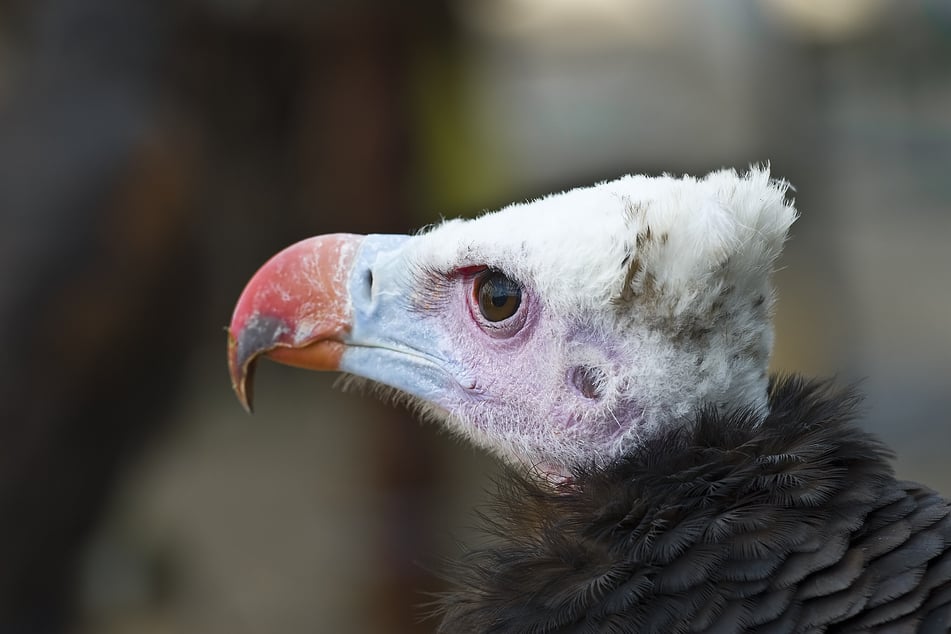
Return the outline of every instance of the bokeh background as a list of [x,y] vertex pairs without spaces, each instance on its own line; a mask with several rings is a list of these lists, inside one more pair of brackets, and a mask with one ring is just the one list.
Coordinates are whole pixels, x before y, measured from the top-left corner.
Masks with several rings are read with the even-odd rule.
[[268,256],[297,239],[322,232],[405,232],[437,220],[632,172],[696,172],[769,160],[774,174],[792,181],[801,214],[777,279],[780,294],[775,369],[861,380],[868,397],[864,424],[897,448],[900,473],[950,493],[951,338],[951,5],[945,0],[426,0],[420,2],[268,0],[0,0],[0,633],[142,633],[429,632],[420,607],[441,584],[430,571],[468,535],[473,509],[491,488],[492,462],[390,407],[332,389],[333,378],[266,365],[258,369],[258,413],[247,417],[229,392],[223,328],[245,281]]

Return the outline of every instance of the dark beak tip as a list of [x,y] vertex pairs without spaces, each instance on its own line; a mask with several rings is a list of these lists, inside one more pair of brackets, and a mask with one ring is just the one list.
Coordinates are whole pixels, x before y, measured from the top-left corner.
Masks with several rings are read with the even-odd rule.
[[254,414],[253,401],[253,380],[254,372],[256,365],[252,360],[248,365],[243,376],[238,384],[233,384],[233,388],[239,401],[246,412],[249,414]]
[[262,315],[255,313],[246,319],[233,322],[228,331],[228,359],[232,388],[244,409],[250,413],[253,411],[253,383],[255,363],[258,357],[275,349],[292,329],[284,318],[278,316]]
[[228,363],[232,389],[243,408],[249,413],[253,413],[253,383],[256,353],[250,354],[241,354],[243,347],[239,345],[239,340],[235,336],[233,331],[228,329]]

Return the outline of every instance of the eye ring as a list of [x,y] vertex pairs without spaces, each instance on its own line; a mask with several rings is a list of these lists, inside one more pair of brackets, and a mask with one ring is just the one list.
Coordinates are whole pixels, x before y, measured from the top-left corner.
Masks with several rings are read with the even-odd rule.
[[518,283],[497,270],[489,269],[477,277],[473,289],[473,300],[483,318],[491,324],[503,322],[516,315],[522,303],[522,288]]

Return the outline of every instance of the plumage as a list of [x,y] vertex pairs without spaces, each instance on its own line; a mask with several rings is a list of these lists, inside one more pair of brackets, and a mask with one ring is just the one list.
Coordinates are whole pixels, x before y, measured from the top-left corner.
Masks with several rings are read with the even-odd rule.
[[229,363],[236,391],[246,402],[253,364],[261,355],[303,367],[341,370],[392,389],[424,415],[500,457],[508,467],[484,527],[493,539],[446,568],[453,588],[437,601],[441,632],[667,632],[948,631],[951,626],[951,517],[948,503],[932,490],[894,478],[889,451],[854,422],[858,395],[827,382],[766,375],[772,340],[770,275],[795,214],[784,183],[770,179],[764,168],[743,175],[721,170],[702,179],[632,176],[509,207],[470,221],[448,221],[415,236],[318,236],[292,246],[261,268],[239,300],[229,333]]
[[[790,618],[795,632],[805,625],[846,631],[872,624],[887,627],[912,610],[928,604],[914,619],[948,618],[951,602],[935,593],[951,583],[951,522],[948,504],[930,490],[896,480],[888,463],[889,451],[853,423],[855,397],[826,383],[775,377],[770,388],[771,413],[761,422],[745,413],[723,415],[706,410],[690,426],[665,431],[608,467],[581,473],[573,486],[555,489],[512,472],[507,475],[493,512],[492,545],[467,554],[448,574],[458,588],[441,598],[442,631],[542,632],[555,614],[578,631],[597,631],[607,621],[626,623],[628,632],[691,632],[715,627],[722,617],[748,631],[780,631]],[[903,539],[884,544],[874,527],[880,520],[892,524],[905,519]],[[800,492],[820,488],[823,494],[793,496],[775,485],[785,474]],[[656,627],[649,625],[656,614],[676,614]],[[713,492],[706,485],[712,474],[720,486]],[[631,584],[631,579],[650,579],[649,583]]]

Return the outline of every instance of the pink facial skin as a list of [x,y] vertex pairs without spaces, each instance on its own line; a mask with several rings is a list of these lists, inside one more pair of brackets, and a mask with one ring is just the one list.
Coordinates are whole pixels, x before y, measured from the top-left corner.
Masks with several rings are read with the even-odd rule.
[[528,283],[522,283],[521,302],[513,317],[492,324],[480,312],[475,292],[476,285],[486,266],[469,266],[436,279],[438,274],[430,273],[414,295],[426,295],[425,310],[414,311],[434,337],[434,347],[450,357],[447,365],[458,369],[457,388],[430,395],[431,402],[451,414],[449,423],[460,432],[493,449],[505,447],[509,456],[530,464],[545,465],[544,469],[568,470],[578,444],[608,453],[608,448],[638,423],[644,412],[633,400],[621,397],[614,377],[619,376],[620,357],[605,337],[598,338],[596,327],[554,319]]

